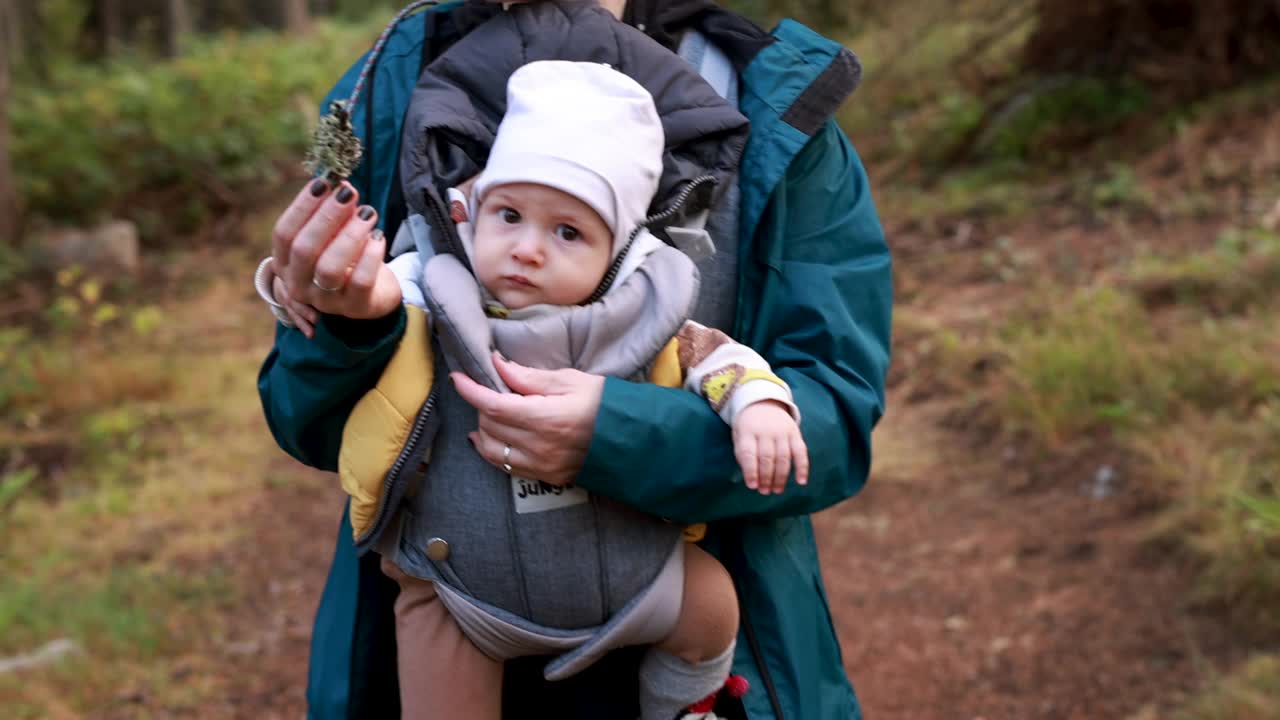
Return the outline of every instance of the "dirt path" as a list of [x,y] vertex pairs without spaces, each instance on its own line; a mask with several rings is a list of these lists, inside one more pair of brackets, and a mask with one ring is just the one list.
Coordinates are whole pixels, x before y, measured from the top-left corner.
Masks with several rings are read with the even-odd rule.
[[[931,399],[911,404],[901,389],[890,394],[890,412],[875,434],[876,462],[871,482],[859,496],[816,517],[831,606],[841,632],[846,662],[870,720],[991,720],[1021,718],[1124,720],[1148,705],[1167,703],[1177,691],[1197,686],[1204,668],[1223,660],[1225,640],[1212,622],[1178,606],[1188,587],[1188,574],[1141,542],[1148,505],[1120,469],[1100,484],[1098,472],[1109,461],[1093,458],[1051,471],[1028,470],[1012,448],[990,453],[975,449],[971,430],[958,429],[945,400]],[[220,658],[209,658],[226,687],[225,705],[208,716],[265,719],[302,717],[310,624],[325,578],[342,498],[333,476],[308,470],[280,454],[263,459],[262,472],[285,480],[258,490],[244,542],[229,551],[223,563],[234,571],[244,599],[229,618]]]
[[[1209,627],[1172,602],[1185,592],[1186,576],[1167,562],[1139,551],[1136,517],[1144,512],[1140,498],[1132,497],[1121,476],[1107,497],[1093,497],[1096,467],[1074,467],[1059,478],[1029,478],[998,460],[968,457],[959,438],[940,426],[941,406],[898,406],[877,432],[878,457],[874,479],[859,497],[816,517],[833,612],[840,627],[846,662],[870,719],[881,720],[1040,718],[1122,719],[1197,683],[1197,662],[1217,653]],[[255,505],[253,542],[229,557],[245,584],[247,601],[237,612],[224,660],[232,680],[225,714],[240,718],[297,718],[302,714],[308,637],[312,614],[323,584],[340,501],[329,476],[294,468],[288,459],[274,459],[273,472],[286,472],[297,481],[265,491]],[[252,664],[252,674],[234,671]]]
[[1048,474],[1027,473],[1003,458],[972,457],[961,438],[940,427],[944,406],[897,406],[877,432],[878,461],[872,482],[859,497],[817,517],[828,587],[849,668],[870,719],[883,720],[1038,718],[1123,719],[1197,685],[1206,657],[1222,659],[1214,623],[1177,606],[1187,592],[1188,574],[1141,542],[1147,505],[1121,474],[1098,476],[1103,463],[1083,463]]

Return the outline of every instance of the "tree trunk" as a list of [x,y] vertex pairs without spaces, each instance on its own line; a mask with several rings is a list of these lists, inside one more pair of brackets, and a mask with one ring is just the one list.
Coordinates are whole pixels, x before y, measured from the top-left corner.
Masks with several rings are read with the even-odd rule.
[[98,16],[99,46],[104,55],[109,56],[115,53],[120,46],[121,34],[123,30],[118,3],[114,0],[97,0],[96,5]]
[[308,9],[307,0],[282,0],[282,10],[285,29],[292,34],[307,34],[310,29],[310,17]]
[[183,51],[185,39],[194,32],[194,25],[187,0],[167,0],[167,9],[165,41],[165,52],[170,57],[176,57]]
[[[12,43],[6,42],[0,49],[0,245],[14,246],[18,245],[19,219],[19,203],[9,153],[8,101],[9,97]],[[16,17],[16,0],[0,0],[0,38],[8,39],[14,35]]]
[[22,34],[24,9],[17,0],[0,0],[0,47],[7,51],[7,62],[12,65],[25,54],[26,45]]

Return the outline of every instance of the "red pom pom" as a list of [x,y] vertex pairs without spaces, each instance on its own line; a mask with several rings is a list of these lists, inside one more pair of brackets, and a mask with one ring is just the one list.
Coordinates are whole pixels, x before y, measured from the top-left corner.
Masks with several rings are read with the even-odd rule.
[[744,676],[738,675],[732,675],[727,679],[724,687],[731,697],[740,698],[744,697],[750,687],[749,682]]
[[711,712],[714,708],[715,703],[718,693],[713,693],[713,694],[702,700],[688,707],[688,713],[704,713]]

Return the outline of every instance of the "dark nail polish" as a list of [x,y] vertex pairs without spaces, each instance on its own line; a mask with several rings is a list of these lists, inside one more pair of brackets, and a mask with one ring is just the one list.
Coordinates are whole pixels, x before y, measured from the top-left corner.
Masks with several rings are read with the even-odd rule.
[[320,179],[316,179],[311,184],[309,188],[310,194],[314,197],[319,197],[326,193],[329,188],[327,183]]
[[385,240],[385,235],[383,231],[379,228],[375,228],[370,232],[370,237],[371,241],[375,242],[379,242]]
[[354,196],[354,192],[348,187],[344,186],[338,193],[336,197],[337,202],[341,204],[345,204],[351,201]]
[[374,216],[375,212],[373,208],[369,206],[364,206],[359,210],[358,215],[360,219],[366,221],[370,219]]

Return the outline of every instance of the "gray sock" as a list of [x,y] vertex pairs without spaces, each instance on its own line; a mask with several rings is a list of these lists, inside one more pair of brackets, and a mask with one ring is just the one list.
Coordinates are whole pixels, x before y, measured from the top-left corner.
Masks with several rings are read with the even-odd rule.
[[641,720],[673,720],[678,712],[701,700],[722,687],[730,673],[736,641],[716,658],[694,664],[689,663],[671,654],[652,648],[646,653],[639,670]]

